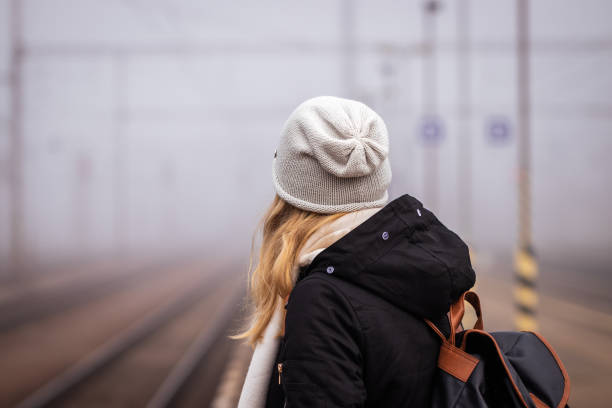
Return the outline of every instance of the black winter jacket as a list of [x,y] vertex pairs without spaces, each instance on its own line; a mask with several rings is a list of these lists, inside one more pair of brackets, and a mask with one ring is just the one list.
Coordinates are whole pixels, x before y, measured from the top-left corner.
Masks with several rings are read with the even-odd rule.
[[467,247],[457,235],[445,227],[416,199],[406,194],[394,200],[317,256],[309,266],[303,268],[287,304],[286,325],[268,390],[267,407],[426,407],[430,405],[431,389],[440,344],[438,338],[421,319],[428,318],[443,324],[445,314],[454,301],[475,283],[475,274],[471,266]]

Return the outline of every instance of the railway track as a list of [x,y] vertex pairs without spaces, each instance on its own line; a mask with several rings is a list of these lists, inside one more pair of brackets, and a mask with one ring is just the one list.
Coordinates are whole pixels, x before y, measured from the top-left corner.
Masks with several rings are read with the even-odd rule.
[[107,266],[100,269],[95,269],[86,274],[81,274],[73,279],[65,279],[66,283],[44,290],[35,290],[27,291],[11,298],[0,301],[0,332],[12,330],[20,326],[37,321],[73,308],[82,306],[121,288],[123,289],[135,286],[145,278],[149,279],[154,278],[156,274],[164,272],[176,260],[139,262],[128,265],[114,266]]
[[[183,406],[206,406],[212,399],[229,350],[228,330],[238,315],[242,296],[244,291],[236,275],[227,270],[209,270],[205,273],[196,273],[198,269],[203,272],[204,267],[201,263],[188,273],[178,274],[172,282],[179,281],[180,285],[171,290],[171,294],[162,298],[158,296],[154,306],[95,346],[91,347],[76,360],[54,373],[17,399],[0,401],[0,406],[37,407],[119,407],[148,406],[152,407]],[[113,302],[107,303],[104,308],[108,314],[123,313],[123,306],[127,307],[125,300],[115,304],[117,310],[113,311],[108,308]],[[95,306],[94,302],[80,304],[85,312]],[[18,362],[16,358],[12,367],[6,366],[2,370],[18,369]],[[50,347],[46,355],[54,354]],[[71,336],[79,336],[77,329]],[[50,323],[49,328],[58,327]]]

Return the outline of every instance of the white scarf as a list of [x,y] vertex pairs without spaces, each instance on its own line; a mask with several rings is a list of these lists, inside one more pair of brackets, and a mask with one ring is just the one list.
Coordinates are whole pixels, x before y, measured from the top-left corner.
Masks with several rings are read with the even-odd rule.
[[[281,330],[284,302],[280,301],[263,335],[263,339],[256,345],[249,367],[238,404],[238,408],[261,408],[265,405],[270,378],[277,354],[280,340],[278,334]],[[349,213],[323,226],[313,233],[307,241],[298,255],[297,262],[293,269],[293,277],[294,283],[297,278],[300,268],[310,264],[317,255],[338,240],[376,213],[381,207],[360,210]]]

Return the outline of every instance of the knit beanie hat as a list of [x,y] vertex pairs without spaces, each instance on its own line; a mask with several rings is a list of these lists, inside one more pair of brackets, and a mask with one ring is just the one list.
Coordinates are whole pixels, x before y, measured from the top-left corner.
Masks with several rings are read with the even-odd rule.
[[380,116],[363,103],[352,100],[328,96],[322,96],[307,100],[297,107],[286,121],[277,150],[274,155],[273,170],[273,181],[278,196],[299,209],[328,214],[340,212],[348,212],[366,208],[383,206],[388,200],[387,188],[391,180],[391,170],[388,158],[389,143],[387,129]]

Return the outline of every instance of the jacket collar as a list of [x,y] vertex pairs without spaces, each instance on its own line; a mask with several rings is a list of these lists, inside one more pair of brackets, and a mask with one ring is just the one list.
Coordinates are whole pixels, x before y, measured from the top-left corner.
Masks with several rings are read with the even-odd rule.
[[318,228],[309,238],[303,246],[298,255],[294,266],[292,275],[294,284],[298,276],[301,268],[307,267],[316,257],[320,253],[380,210],[382,207],[362,209],[345,214],[337,219]]

